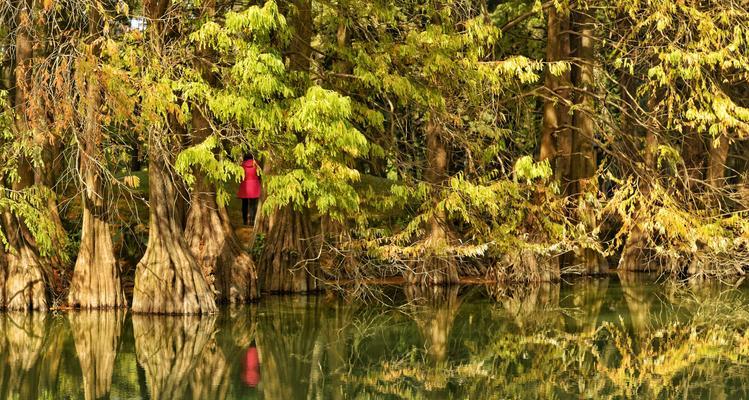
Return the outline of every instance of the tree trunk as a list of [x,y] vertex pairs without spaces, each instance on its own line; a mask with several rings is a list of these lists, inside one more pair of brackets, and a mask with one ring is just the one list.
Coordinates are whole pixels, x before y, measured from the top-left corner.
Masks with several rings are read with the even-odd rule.
[[[541,135],[540,152],[539,159],[553,161],[556,153],[555,136],[559,128],[559,120],[556,95],[560,84],[560,77],[556,76],[551,73],[551,68],[547,66],[546,73],[546,88],[548,91],[548,98],[544,99],[543,112],[543,125]],[[558,16],[558,12],[555,6],[549,7],[547,26],[547,39],[546,58],[547,64],[561,60],[561,22]]]
[[150,187],[149,204],[150,211],[149,238],[146,252],[136,268],[132,310],[137,313],[180,314],[199,314],[216,312],[216,307],[212,285],[207,281],[185,240],[179,217],[175,215],[174,203],[176,191],[164,160],[166,156],[159,148],[162,143],[156,143],[158,133],[151,133],[149,161],[149,183]]
[[[226,208],[217,204],[215,188],[206,179],[202,172],[196,171],[196,182],[192,195],[192,202],[188,213],[186,233],[187,244],[207,279],[213,283],[218,291],[217,301],[224,303],[243,303],[258,298],[257,277],[254,264],[249,255],[242,248],[232,226]],[[207,138],[211,129],[208,122],[198,109],[194,108],[192,113],[193,135],[193,144],[198,144]]]
[[[655,254],[648,246],[649,236],[644,227],[644,217],[640,215],[647,210],[636,210],[618,265],[618,269],[624,271],[647,271],[656,270],[661,268],[654,258]],[[644,162],[645,168],[638,182],[638,187],[640,191],[640,195],[643,199],[640,204],[645,204],[650,193],[650,180],[645,178],[651,174],[657,174],[656,163],[657,139],[653,127],[649,127],[645,135]],[[655,109],[659,100],[658,95],[653,94],[648,101],[648,108],[650,113],[655,113]],[[634,89],[629,92],[637,91]]]
[[70,325],[75,344],[76,353],[80,364],[83,377],[83,384],[85,400],[94,400],[108,397],[111,389],[115,360],[119,347],[125,313],[121,311],[95,313],[88,311],[82,311],[69,314]]
[[[0,284],[2,288],[2,306],[7,309],[17,311],[46,310],[48,306],[44,278],[45,266],[37,250],[34,240],[22,221],[6,212],[3,222],[8,241],[8,251],[3,251]],[[30,92],[32,81],[33,45],[31,13],[32,5],[30,1],[26,0],[19,5],[16,39],[16,53],[14,107],[16,115],[16,132],[19,136],[18,140],[30,140],[29,110]],[[29,160],[22,156],[18,168],[19,180],[13,184],[13,190],[22,190],[34,185],[34,172]]]
[[313,237],[311,227],[309,210],[299,211],[293,210],[291,206],[285,206],[275,213],[274,222],[270,229],[261,255],[258,264],[262,290],[274,293],[286,293],[309,292],[318,290],[318,281],[320,274],[320,268],[319,263],[312,251],[315,247],[312,242]]
[[725,134],[721,134],[717,140],[717,147],[713,142],[710,146],[709,157],[709,161],[707,173],[707,180],[711,189],[720,189],[724,186],[725,182],[726,161],[728,156],[730,146],[728,138]]
[[[102,178],[99,165],[104,163],[99,109],[102,101],[99,83],[95,76],[98,64],[97,50],[93,49],[88,59],[93,69],[88,75],[86,85],[86,117],[83,135],[78,141],[81,146],[79,162],[80,168],[80,175],[83,179],[82,203],[83,218],[81,242],[71,282],[68,300],[70,305],[87,309],[125,307],[126,302],[120,279],[106,210],[105,195],[102,189]],[[98,10],[92,6],[90,21],[92,34],[98,37]]]
[[[558,82],[560,86],[556,91],[557,104],[556,109],[557,130],[555,140],[555,158],[552,164],[556,178],[560,181],[563,196],[569,197],[575,192],[571,174],[572,162],[572,144],[573,140],[572,119],[570,113],[572,77],[571,71],[567,70],[559,77]],[[559,26],[559,60],[569,60],[572,54],[570,33],[571,25],[569,14],[556,12]]]
[[[595,126],[592,116],[595,111],[594,97],[591,93],[595,90],[594,73],[594,39],[593,20],[588,14],[588,10],[575,12],[575,25],[579,36],[578,40],[577,57],[579,65],[576,76],[577,104],[579,108],[575,110],[573,118],[575,131],[573,137],[573,144],[574,154],[572,175],[577,187],[577,212],[579,220],[586,226],[588,232],[592,231],[597,224],[595,212],[585,199],[586,195],[596,195],[598,188],[598,184],[594,175],[597,168],[597,162],[593,142],[595,134]],[[575,264],[580,264],[585,272],[589,274],[605,273],[609,268],[604,257],[594,249],[582,248],[576,255]]]
[[[183,229],[184,220],[179,206],[181,199],[169,167],[172,156],[172,150],[167,148],[176,142],[178,146],[182,144],[178,129],[177,135],[166,132],[166,128],[159,126],[151,126],[148,131],[149,165],[149,237],[146,252],[136,268],[132,310],[137,313],[180,314],[197,314],[212,313],[217,310],[212,285],[206,280],[185,239]],[[151,20],[149,27],[149,35],[157,56],[160,56],[162,37],[165,33],[161,21],[169,6],[169,0],[152,0],[143,5],[147,15]],[[172,121],[171,117],[164,122]]]
[[[422,259],[418,260],[405,274],[406,281],[412,284],[424,284],[437,285],[459,283],[459,277],[456,263],[448,259],[448,248],[453,241],[452,234],[448,225],[448,217],[445,208],[439,208],[434,211],[427,224],[427,233],[423,244],[425,253]],[[449,156],[448,149],[442,137],[443,132],[436,118],[432,114],[425,129],[426,139],[426,152],[427,166],[424,174],[427,182],[431,185],[437,195],[448,179],[448,168]]]
[[[317,290],[320,266],[317,260],[313,260],[313,233],[320,230],[313,228],[310,209],[297,210],[290,205],[274,211],[269,220],[263,250],[258,262],[258,267],[262,290],[277,293],[308,292]],[[285,54],[290,64],[290,70],[306,75],[310,69],[312,29],[313,25],[311,0],[295,0],[291,2],[295,9],[295,15],[289,21],[294,33]],[[272,175],[276,165],[265,165]]]

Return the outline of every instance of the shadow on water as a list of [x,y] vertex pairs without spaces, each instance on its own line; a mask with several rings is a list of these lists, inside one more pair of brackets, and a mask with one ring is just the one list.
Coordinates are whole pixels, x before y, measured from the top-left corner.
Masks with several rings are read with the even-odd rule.
[[218,315],[198,317],[133,316],[126,312],[72,312],[65,314],[0,314],[0,398],[51,398],[90,399],[119,398],[175,399],[318,399],[572,398],[747,398],[749,392],[749,288],[714,284],[686,285],[656,282],[641,274],[597,279],[583,279],[557,284],[392,289],[400,292],[391,306],[324,296],[265,297],[259,304],[222,310]]

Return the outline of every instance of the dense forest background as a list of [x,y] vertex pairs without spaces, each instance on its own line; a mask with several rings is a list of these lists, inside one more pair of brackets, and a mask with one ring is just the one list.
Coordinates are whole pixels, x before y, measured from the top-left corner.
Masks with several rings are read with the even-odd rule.
[[[42,310],[63,305],[86,308],[131,306],[134,312],[209,313],[220,303],[250,301],[262,292],[309,292],[333,284],[399,277],[412,284],[451,284],[467,277],[510,282],[555,280],[565,273],[600,274],[614,269],[663,272],[677,278],[742,276],[749,266],[749,141],[749,4],[741,0],[624,1],[350,0],[237,1],[207,0],[1,0],[0,5],[0,199],[3,251],[0,255],[0,306],[14,310]],[[263,167],[263,211],[251,230],[239,227],[233,191],[244,172],[238,162],[251,151]]]

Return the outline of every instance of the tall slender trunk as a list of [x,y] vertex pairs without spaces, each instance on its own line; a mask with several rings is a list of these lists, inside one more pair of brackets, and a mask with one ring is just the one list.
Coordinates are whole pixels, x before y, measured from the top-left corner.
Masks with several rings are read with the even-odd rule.
[[[4,251],[2,259],[2,274],[0,274],[0,285],[2,289],[2,306],[7,309],[20,311],[37,310],[46,310],[48,306],[44,276],[45,265],[39,254],[33,237],[20,219],[7,213],[3,221],[7,235],[9,251]],[[16,114],[15,130],[21,140],[31,140],[31,133],[29,105],[31,98],[33,51],[33,28],[31,19],[32,1],[26,0],[19,3],[16,37],[16,53],[14,107]],[[34,173],[30,161],[23,156],[18,165],[19,180],[12,184],[14,190],[24,190],[34,185]]]
[[[541,133],[540,150],[539,159],[552,161],[556,154],[555,136],[559,129],[559,119],[556,96],[560,83],[560,77],[556,76],[551,72],[551,68],[547,66],[545,79],[549,97],[544,100],[543,109],[543,124]],[[553,6],[549,8],[547,26],[547,39],[546,58],[547,64],[561,60],[561,22],[556,7]]]
[[[312,238],[319,229],[311,219],[311,210],[307,209],[298,210],[291,206],[286,206],[274,211],[271,217],[262,253],[258,260],[258,267],[262,290],[272,292],[306,292],[318,290],[319,264],[313,255],[314,244]],[[296,12],[290,23],[294,33],[286,53],[291,71],[307,74],[310,70],[312,27],[313,29],[312,5],[310,0],[295,0],[290,2],[295,8]],[[266,164],[266,169],[272,174],[275,169],[283,166]]]
[[[595,172],[597,168],[597,162],[593,142],[595,134],[595,124],[592,116],[595,111],[593,92],[595,88],[594,73],[594,39],[593,18],[588,14],[591,10],[575,10],[575,27],[578,35],[577,44],[577,57],[579,65],[575,78],[575,86],[577,93],[577,107],[573,116],[573,123],[575,130],[573,137],[573,145],[574,153],[572,173],[573,179],[576,183],[577,201],[577,217],[586,227],[590,233],[597,224],[595,212],[585,199],[586,195],[596,195],[598,188]],[[604,257],[594,249],[582,248],[576,255],[575,263],[580,265],[585,272],[591,274],[604,273],[609,269]]]
[[[103,136],[100,124],[99,111],[102,102],[100,84],[96,78],[98,60],[96,49],[92,49],[88,59],[93,69],[87,76],[85,101],[86,105],[85,123],[82,137],[78,141],[81,145],[79,162],[80,168],[79,173],[83,180],[83,189],[81,198],[83,211],[83,220],[81,241],[71,283],[68,300],[71,305],[87,309],[98,308],[113,308],[127,306],[121,283],[113,245],[107,213],[106,195],[102,189],[102,177],[100,166],[104,161],[102,143]],[[99,21],[98,10],[91,6],[90,29],[93,37],[98,37]]]
[[[648,271],[660,269],[654,254],[648,247],[648,232],[644,229],[645,219],[642,215],[647,210],[636,210],[633,219],[617,268],[624,271]],[[653,127],[648,127],[645,133],[644,154],[644,164],[645,168],[641,177],[638,182],[638,186],[643,202],[649,197],[651,181],[645,178],[657,174],[656,165],[657,138]],[[648,101],[648,110],[653,116],[660,96],[654,93]],[[635,93],[637,88],[628,88],[629,93]],[[632,101],[634,106],[634,98]]]
[[[405,275],[406,280],[412,284],[450,284],[460,282],[456,263],[448,259],[447,248],[453,240],[453,235],[448,224],[448,216],[445,208],[436,208],[427,223],[424,245],[426,254],[412,265]],[[426,136],[426,157],[427,163],[424,176],[426,181],[432,185],[433,190],[438,191],[445,185],[448,177],[449,150],[442,136],[444,133],[435,115],[430,115],[424,131]]]
[[[184,237],[183,222],[178,205],[178,191],[169,171],[169,166],[173,155],[166,142],[171,137],[165,128],[157,125],[149,128],[149,207],[150,211],[149,238],[146,252],[136,268],[132,310],[137,313],[190,314],[211,313],[217,311],[212,285],[207,281],[189,248]],[[158,57],[161,50],[164,30],[160,22],[169,7],[169,0],[149,1],[144,6],[151,23],[149,29],[150,39]]]
[[[556,91],[556,97],[558,101],[556,108],[557,129],[555,147],[555,158],[553,164],[555,175],[560,182],[563,196],[571,196],[574,192],[573,179],[571,175],[572,161],[572,144],[573,140],[572,119],[570,112],[570,107],[572,95],[571,90],[572,81],[571,70],[567,70],[559,78],[559,87]],[[569,12],[556,15],[559,22],[559,52],[560,60],[569,60],[572,55],[571,40],[571,24]]]

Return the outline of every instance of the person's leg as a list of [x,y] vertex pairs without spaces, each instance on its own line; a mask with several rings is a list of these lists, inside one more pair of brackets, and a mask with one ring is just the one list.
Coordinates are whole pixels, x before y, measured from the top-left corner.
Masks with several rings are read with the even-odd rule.
[[243,198],[242,201],[242,213],[243,225],[248,225],[249,202],[249,199]]
[[259,198],[252,198],[254,199],[249,199],[249,209],[250,207],[249,216],[249,223],[254,226],[259,202]]

